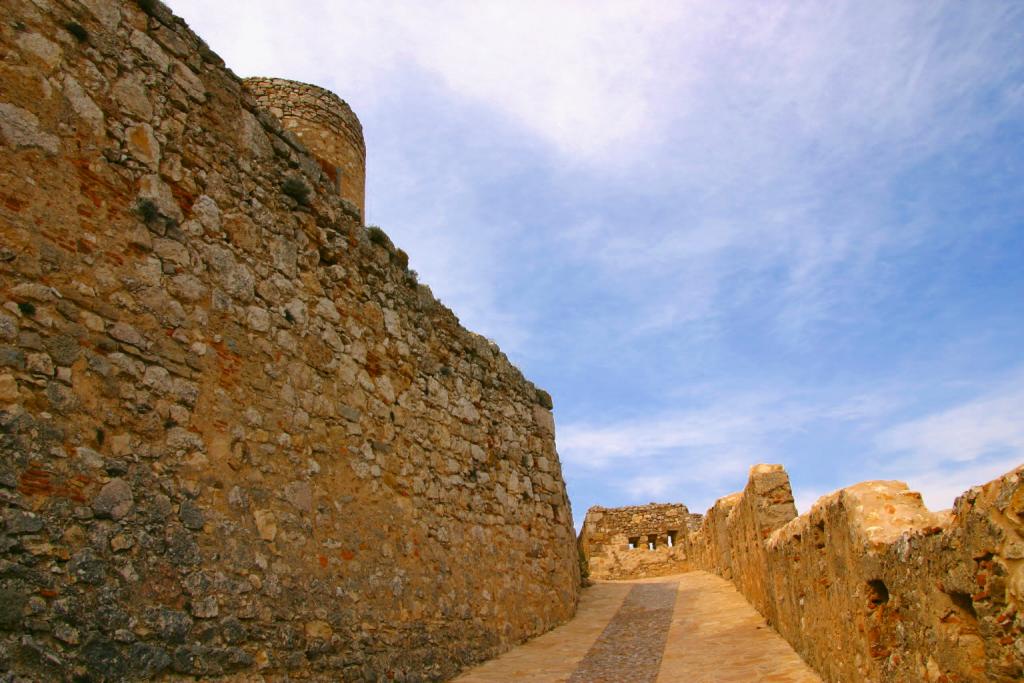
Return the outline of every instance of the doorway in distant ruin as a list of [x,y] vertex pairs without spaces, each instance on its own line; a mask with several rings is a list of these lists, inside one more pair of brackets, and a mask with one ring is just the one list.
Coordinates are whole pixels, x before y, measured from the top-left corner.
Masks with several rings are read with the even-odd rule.
[[667,546],[671,548],[675,546],[676,542],[676,537],[677,531],[673,530],[669,530],[667,533]]
[[639,537],[629,537],[628,542],[628,549],[634,549],[638,548],[639,544]]
[[657,534],[650,534],[647,538],[647,545],[649,550],[655,550],[657,546]]

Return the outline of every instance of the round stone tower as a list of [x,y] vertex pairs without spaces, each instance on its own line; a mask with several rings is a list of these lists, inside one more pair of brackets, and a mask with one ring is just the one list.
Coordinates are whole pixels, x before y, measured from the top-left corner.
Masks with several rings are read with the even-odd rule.
[[332,92],[317,86],[285,79],[256,77],[244,79],[244,85],[254,96],[260,106],[268,110],[280,120],[284,128],[294,133],[317,159],[326,174],[336,185],[341,196],[357,206],[361,217],[365,222],[365,163],[366,153],[361,124],[349,105]]

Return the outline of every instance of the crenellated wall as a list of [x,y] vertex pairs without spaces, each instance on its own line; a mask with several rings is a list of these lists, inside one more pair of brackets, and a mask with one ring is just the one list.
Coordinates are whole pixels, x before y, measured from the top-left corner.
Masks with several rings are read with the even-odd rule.
[[683,504],[652,504],[615,508],[592,507],[587,511],[578,540],[580,552],[589,570],[589,577],[595,579],[628,579],[668,575],[686,570],[689,566],[684,542],[693,519]]
[[932,513],[925,508],[919,495],[897,481],[864,482],[823,497],[808,512],[796,518],[787,474],[777,464],[754,466],[744,491],[719,500],[707,513],[700,529],[688,538],[695,566],[729,577],[760,612],[828,682],[845,683],[849,681],[1018,682],[1024,675],[1024,503],[1024,467],[963,494],[949,513]]
[[575,612],[580,580],[571,512],[555,447],[550,398],[523,377],[494,344],[468,330],[415,279],[389,240],[367,230],[302,142],[261,106],[207,46],[159,2],[5,0],[0,11],[0,589],[0,680],[151,680],[159,677],[245,680],[439,680],[566,620]]

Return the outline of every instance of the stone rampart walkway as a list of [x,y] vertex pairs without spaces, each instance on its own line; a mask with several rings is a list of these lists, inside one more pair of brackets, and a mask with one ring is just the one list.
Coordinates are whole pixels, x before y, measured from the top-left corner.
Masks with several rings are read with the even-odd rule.
[[647,580],[599,583],[584,591],[577,616],[566,624],[454,679],[461,683],[507,683],[514,680],[541,683],[821,683],[819,679],[780,636],[773,631],[728,581],[702,571]]

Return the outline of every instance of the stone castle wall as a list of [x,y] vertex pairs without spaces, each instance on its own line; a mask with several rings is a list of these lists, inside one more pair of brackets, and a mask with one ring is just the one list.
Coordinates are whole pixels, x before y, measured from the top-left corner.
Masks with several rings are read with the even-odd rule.
[[568,619],[575,609],[580,579],[571,516],[555,448],[550,400],[515,369],[495,345],[467,330],[415,280],[387,240],[370,241],[353,206],[343,201],[301,141],[262,108],[208,47],[161,4],[86,0],[7,0],[0,13],[0,465],[0,675],[26,680],[147,680],[167,675],[244,680],[439,680]]
[[796,517],[788,477],[778,465],[754,466],[744,491],[719,500],[706,514],[702,526],[687,539],[694,566],[728,577],[766,618],[828,682],[866,681],[951,683],[1020,681],[1024,674],[1024,467],[962,495],[950,513],[929,513],[919,495],[900,482],[880,481],[858,484],[820,499],[809,512]]
[[286,130],[293,132],[319,162],[324,172],[336,186],[343,199],[350,201],[358,208],[361,217],[365,221],[365,183],[366,151],[361,124],[349,105],[333,93],[317,86],[279,78],[247,78],[242,82],[254,96],[258,105],[268,110],[280,120]]
[[580,550],[589,570],[590,579],[627,579],[667,575],[684,571],[689,568],[685,545],[692,517],[683,504],[652,504],[615,508],[592,507],[587,512],[578,541]]

